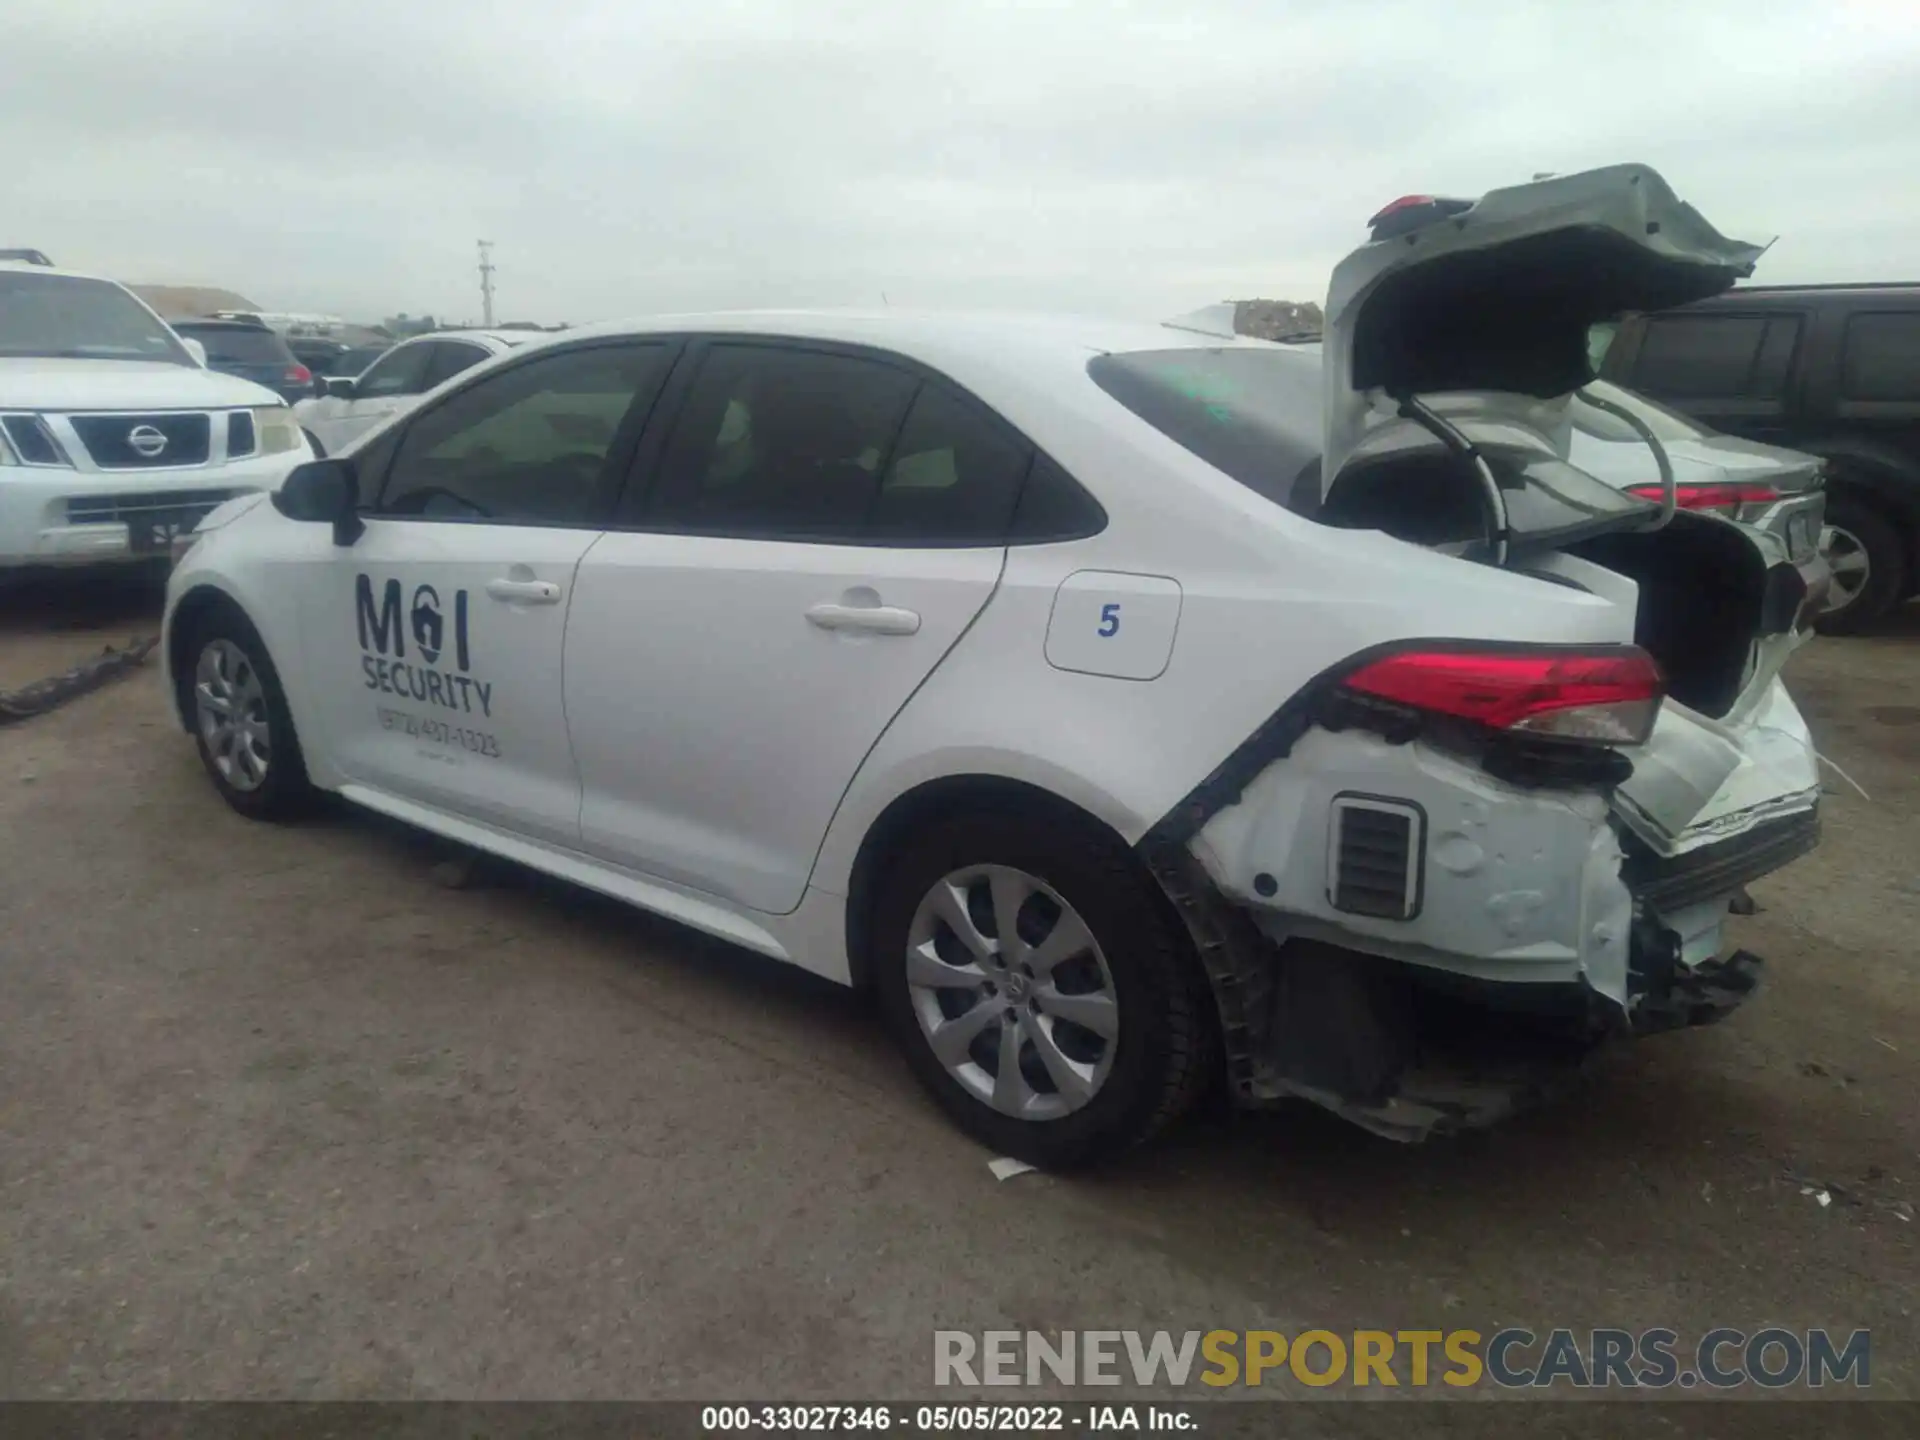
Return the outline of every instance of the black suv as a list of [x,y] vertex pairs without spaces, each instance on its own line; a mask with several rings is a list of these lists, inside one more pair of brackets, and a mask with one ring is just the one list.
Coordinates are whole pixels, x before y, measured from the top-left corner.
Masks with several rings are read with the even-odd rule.
[[278,392],[289,404],[313,394],[313,376],[309,368],[295,357],[282,336],[259,321],[196,318],[169,321],[171,327],[180,337],[197,339],[206,349],[208,369],[246,379]]
[[1607,344],[1601,372],[1606,378],[1668,403],[1716,429],[1822,456],[1828,461],[1828,555],[1834,571],[1834,601],[1819,628],[1839,634],[1856,630],[1920,591],[1920,283],[1740,288],[1675,310],[1625,319]]

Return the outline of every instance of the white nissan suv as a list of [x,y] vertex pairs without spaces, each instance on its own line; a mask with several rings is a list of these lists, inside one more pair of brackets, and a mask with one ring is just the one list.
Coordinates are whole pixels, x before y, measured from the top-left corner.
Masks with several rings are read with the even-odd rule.
[[1061,1166],[1147,1137],[1216,1080],[1247,1105],[1300,1096],[1403,1139],[1490,1120],[1563,1076],[1603,1041],[1715,1020],[1752,990],[1761,963],[1722,932],[1742,888],[1815,844],[1820,784],[1808,731],[1776,676],[1819,605],[1822,578],[1767,534],[1620,491],[1572,467],[1531,417],[1586,382],[1589,324],[1726,289],[1760,251],[1720,236],[1645,167],[1625,166],[1498,191],[1428,232],[1363,246],[1334,273],[1324,356],[1153,325],[888,313],[690,315],[581,330],[484,362],[350,448],[208,518],[171,579],[164,648],[175,705],[217,790],[242,815],[278,819],[320,790],[876,993],[916,1076],[958,1123],[1000,1152]]
[[270,489],[312,451],[280,396],[250,382],[216,373],[146,305],[113,281],[34,264],[0,263],[0,570],[168,557],[174,540],[220,503],[235,495]]

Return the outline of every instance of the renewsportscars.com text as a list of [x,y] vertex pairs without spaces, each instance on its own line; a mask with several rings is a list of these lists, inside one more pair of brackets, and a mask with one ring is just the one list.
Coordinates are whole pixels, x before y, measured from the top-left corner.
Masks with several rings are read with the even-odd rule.
[[1312,1387],[1446,1387],[1679,1389],[1850,1385],[1862,1389],[1870,1384],[1870,1331],[1713,1328],[1688,1342],[1672,1329],[1554,1329],[1540,1333],[1515,1327],[1484,1334],[1476,1330],[1234,1331],[935,1331],[933,1380],[937,1386],[1167,1386],[1252,1387],[1293,1382]]

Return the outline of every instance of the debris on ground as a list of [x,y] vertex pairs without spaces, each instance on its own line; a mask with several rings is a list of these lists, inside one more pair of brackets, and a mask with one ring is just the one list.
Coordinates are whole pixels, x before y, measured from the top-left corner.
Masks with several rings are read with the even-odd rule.
[[100,654],[62,673],[12,690],[0,691],[0,725],[15,723],[43,715],[95,689],[141,665],[158,643],[158,636],[131,639],[126,646],[119,649],[106,645]]
[[1008,1157],[1001,1157],[989,1161],[989,1169],[996,1179],[1004,1181],[1019,1175],[1036,1171],[1037,1167],[1022,1161]]

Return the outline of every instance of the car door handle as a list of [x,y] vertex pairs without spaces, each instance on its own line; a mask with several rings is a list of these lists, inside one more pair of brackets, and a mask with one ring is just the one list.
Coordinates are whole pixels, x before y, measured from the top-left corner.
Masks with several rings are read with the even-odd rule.
[[485,588],[487,595],[497,600],[530,604],[555,604],[561,599],[561,586],[550,581],[497,578],[487,582]]
[[853,606],[834,603],[820,603],[806,610],[806,618],[816,627],[831,631],[854,631],[874,634],[907,636],[917,633],[922,619],[918,613],[904,608],[881,606]]

